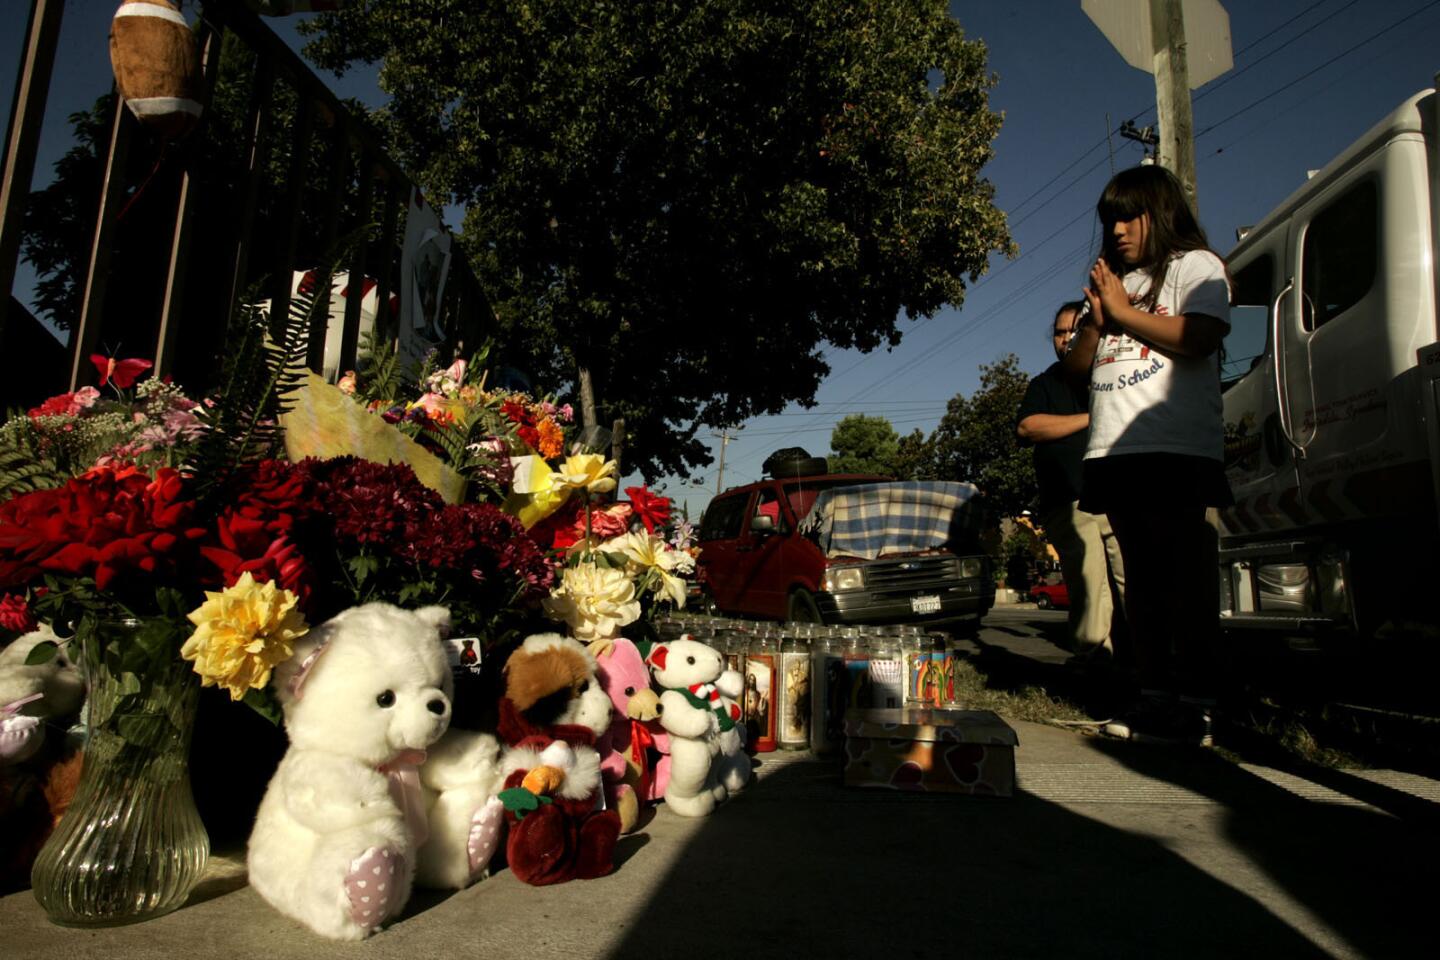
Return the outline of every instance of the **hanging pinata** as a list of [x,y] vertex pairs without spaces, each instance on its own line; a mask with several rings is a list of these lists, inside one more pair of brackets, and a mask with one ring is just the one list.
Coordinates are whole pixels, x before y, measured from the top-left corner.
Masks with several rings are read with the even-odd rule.
[[137,0],[121,4],[113,18],[110,36],[110,53],[117,86],[127,105],[138,120],[157,136],[166,140],[178,139],[188,133],[198,122],[202,109],[198,98],[198,55],[194,33],[179,10],[167,0]]

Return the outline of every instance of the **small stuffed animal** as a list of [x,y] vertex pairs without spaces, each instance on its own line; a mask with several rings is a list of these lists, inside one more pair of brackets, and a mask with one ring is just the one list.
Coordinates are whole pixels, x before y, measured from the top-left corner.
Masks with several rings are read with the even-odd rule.
[[599,755],[594,744],[610,723],[612,703],[598,682],[594,657],[576,640],[555,634],[537,634],[528,638],[510,656],[505,667],[506,691],[499,704],[499,735],[509,748],[502,758],[508,831],[506,846],[507,861],[516,878],[528,884],[543,885],[603,876],[613,871],[613,853],[622,822],[614,810],[597,809],[603,798]]
[[[715,760],[717,782],[730,794],[737,793],[749,783],[752,773],[750,757],[745,751],[745,725],[735,722],[726,729],[722,728],[717,735],[718,754]],[[741,673],[732,669],[726,669],[714,683],[720,695],[721,706],[727,715],[736,720],[742,715],[737,700],[743,695],[744,679]]]
[[622,638],[596,641],[588,646],[596,658],[599,680],[613,706],[610,728],[598,740],[607,805],[620,815],[623,833],[630,833],[638,825],[640,806],[649,799],[656,772],[650,758],[651,749],[668,754],[668,736],[658,721],[661,711],[659,696],[650,686],[650,672],[638,647],[629,640]]
[[451,716],[452,673],[441,640],[449,624],[449,611],[437,606],[410,612],[378,602],[347,610],[313,629],[297,643],[294,657],[276,669],[275,679],[290,745],[266,791],[248,845],[249,882],[273,907],[328,938],[357,940],[368,936],[406,904],[428,828],[419,771],[428,749],[446,732]]
[[0,825],[0,894],[27,887],[34,859],[69,805],[77,788],[82,761],[79,742],[67,736],[66,729],[83,704],[85,692],[80,672],[61,645],[55,656],[42,665],[26,665],[25,660],[39,644],[60,642],[48,626],[43,626],[18,638],[0,652]]
[[722,695],[715,685],[725,672],[723,657],[714,649],[687,636],[653,646],[648,658],[656,684],[662,689],[660,722],[669,735],[670,756],[661,758],[659,766],[667,768],[668,776],[663,796],[670,809],[683,816],[707,816],[728,792],[716,779],[715,759],[720,751],[718,734],[733,727],[741,717],[737,706]]

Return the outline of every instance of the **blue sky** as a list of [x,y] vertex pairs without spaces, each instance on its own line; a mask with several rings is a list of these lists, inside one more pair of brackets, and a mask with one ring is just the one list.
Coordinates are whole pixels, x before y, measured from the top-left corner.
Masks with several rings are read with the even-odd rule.
[[[852,412],[887,416],[900,432],[934,429],[950,396],[975,390],[979,367],[1013,351],[1027,371],[1040,371],[1051,359],[1046,323],[1056,303],[1075,297],[1096,245],[1093,205],[1112,168],[1106,129],[1133,117],[1140,125],[1154,121],[1152,77],[1127,65],[1081,11],[1079,0],[955,0],[950,7],[970,37],[985,41],[998,80],[991,102],[1006,118],[987,171],[1021,252],[1013,262],[998,257],[959,310],[947,308],[928,320],[901,323],[905,340],[892,351],[861,355],[847,351],[826,351],[833,372],[817,395],[818,407],[748,421],[727,448],[724,486],[757,480],[763,459],[778,446],[801,446],[822,455],[836,420]],[[1306,171],[1318,168],[1410,94],[1432,85],[1440,41],[1440,0],[1227,0],[1236,68],[1195,92],[1199,213],[1216,249],[1228,252],[1239,226],[1252,224],[1306,180]],[[48,181],[51,163],[68,147],[65,115],[88,105],[110,85],[105,36],[115,0],[68,0],[59,64],[35,185]],[[24,18],[24,0],[9,0],[0,34],[0,109],[8,113]],[[716,488],[717,472],[713,467],[690,483],[665,480],[665,491],[699,512]],[[384,101],[371,73],[357,72],[333,86],[373,104]],[[1115,137],[1112,160],[1117,170],[1140,161],[1139,146]],[[290,33],[287,21],[271,21],[282,34]]]

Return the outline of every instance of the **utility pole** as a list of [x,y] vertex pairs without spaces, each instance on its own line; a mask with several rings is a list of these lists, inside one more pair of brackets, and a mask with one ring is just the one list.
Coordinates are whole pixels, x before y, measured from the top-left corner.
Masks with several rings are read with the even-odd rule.
[[1159,163],[1175,174],[1183,186],[1192,211],[1198,214],[1192,108],[1183,10],[1181,0],[1149,0],[1152,40],[1154,52],[1153,73],[1155,78],[1159,148]]
[[[1081,0],[1082,9],[1130,65],[1155,75],[1158,138],[1158,162],[1172,171],[1181,182],[1193,211],[1198,212],[1190,91],[1229,71],[1233,65],[1228,14],[1219,0]],[[1119,133],[1131,139],[1148,138],[1149,128],[1137,131],[1130,123],[1129,133],[1123,125]]]
[[727,430],[722,430],[720,433],[711,435],[721,441],[717,474],[717,480],[715,493],[718,495],[723,491],[723,478],[725,462],[725,452],[729,442],[736,437],[729,435]]

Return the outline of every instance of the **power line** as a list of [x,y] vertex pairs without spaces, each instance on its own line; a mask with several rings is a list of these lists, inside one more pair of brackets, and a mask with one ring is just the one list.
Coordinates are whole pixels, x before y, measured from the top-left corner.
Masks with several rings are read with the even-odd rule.
[[[1270,58],[1353,6],[1360,0],[1349,0],[1349,2],[1328,14],[1262,56],[1238,70],[1233,70],[1223,78],[1212,84],[1206,86],[1204,90],[1194,96],[1192,102],[1199,101]],[[1317,2],[1280,26],[1287,25],[1321,4]],[[1246,51],[1256,45],[1257,41],[1245,47]],[[1268,37],[1276,31],[1272,30]]]
[[1233,120],[1327,68],[1355,51],[1403,25],[1420,14],[1440,4],[1440,0],[1432,0],[1363,40],[1358,42],[1316,67],[1199,131],[1196,135],[1197,140],[1221,126]]

